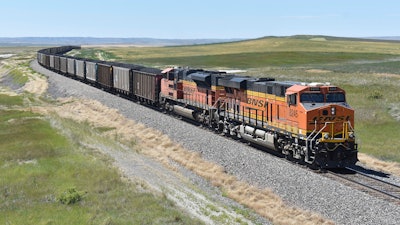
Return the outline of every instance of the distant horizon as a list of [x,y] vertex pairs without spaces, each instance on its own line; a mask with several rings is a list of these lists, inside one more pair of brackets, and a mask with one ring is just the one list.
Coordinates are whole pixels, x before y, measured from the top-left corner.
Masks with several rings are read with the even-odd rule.
[[3,36],[5,37],[0,36],[0,38],[90,38],[109,39],[154,39],[173,40],[193,40],[200,39],[198,40],[209,39],[243,39],[241,38],[166,38],[146,37],[117,37],[97,36],[25,36],[7,37]]
[[73,45],[86,46],[101,46],[105,45],[114,46],[139,46],[146,47],[181,46],[214,44],[244,41],[249,41],[266,38],[288,38],[292,37],[294,38],[303,36],[312,38],[315,37],[338,39],[347,39],[356,41],[365,40],[385,42],[400,42],[400,36],[392,37],[344,37],[320,35],[293,35],[289,36],[266,36],[248,39],[237,39],[233,38],[227,39],[208,38],[202,39],[172,39],[150,38],[106,38],[100,37],[0,37],[0,47],[6,47],[51,46]]
[[252,40],[267,38],[285,38],[307,36],[314,37],[318,37],[352,39],[364,39],[371,40],[394,41],[400,41],[400,36],[387,36],[365,37],[349,37],[339,36],[317,35],[298,34],[300,35],[278,36],[271,35],[245,39],[243,38],[199,38],[195,39],[189,38],[165,38],[143,37],[107,37],[73,36],[57,37],[59,36],[37,37],[0,37],[0,44],[69,44],[67,43],[76,44],[103,44],[101,43],[110,44],[144,44],[144,45],[156,43],[167,45],[204,44],[230,42]]
[[392,35],[384,36],[386,35],[378,36],[336,36],[332,35],[314,34],[294,34],[292,35],[267,35],[258,37],[246,38],[240,38],[236,37],[226,38],[208,37],[200,38],[170,38],[139,36],[135,36],[129,37],[131,36],[123,37],[101,36],[0,36],[0,38],[56,38],[90,38],[97,39],[95,38],[102,39],[149,39],[172,40],[203,40],[207,39],[224,40],[235,39],[248,40],[264,38],[271,37],[284,37],[307,36],[321,36],[326,37],[349,38],[356,38],[354,39],[361,38],[400,38],[400,35],[396,36],[397,35]]

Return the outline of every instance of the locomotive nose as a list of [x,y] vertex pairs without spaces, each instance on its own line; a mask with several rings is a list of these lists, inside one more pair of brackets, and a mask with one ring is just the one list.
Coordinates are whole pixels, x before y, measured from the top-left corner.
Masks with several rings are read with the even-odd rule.
[[327,122],[338,123],[338,124],[349,121],[353,124],[354,114],[353,110],[342,106],[340,105],[330,104],[332,105],[324,105],[318,108],[313,109],[308,112],[308,117],[309,125],[310,125],[314,126],[316,122],[318,126],[319,125],[323,125],[322,126]]
[[354,124],[354,111],[350,108],[346,107],[346,105],[333,104],[325,105],[324,105],[309,112],[308,120],[309,130],[313,130],[315,134],[318,134],[317,138],[322,142],[342,142],[347,141],[350,139],[354,139],[354,129],[352,125]]

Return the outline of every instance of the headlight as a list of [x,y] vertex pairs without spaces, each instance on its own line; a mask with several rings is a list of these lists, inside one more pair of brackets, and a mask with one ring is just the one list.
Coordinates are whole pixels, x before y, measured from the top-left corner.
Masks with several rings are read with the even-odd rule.
[[329,139],[329,137],[330,137],[328,133],[327,132],[324,136],[324,139]]
[[333,107],[331,109],[331,114],[334,115],[336,114],[336,109],[337,108]]

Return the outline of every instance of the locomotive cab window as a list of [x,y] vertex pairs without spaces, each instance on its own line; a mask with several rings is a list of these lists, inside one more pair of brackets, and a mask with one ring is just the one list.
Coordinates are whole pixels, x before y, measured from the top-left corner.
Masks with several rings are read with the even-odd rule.
[[174,73],[167,73],[167,76],[168,80],[173,81],[174,79]]
[[230,94],[233,94],[234,93],[234,89],[229,87],[225,87],[225,91]]
[[290,94],[292,95],[288,95],[288,103],[289,105],[293,105],[296,106],[297,104],[297,94]]

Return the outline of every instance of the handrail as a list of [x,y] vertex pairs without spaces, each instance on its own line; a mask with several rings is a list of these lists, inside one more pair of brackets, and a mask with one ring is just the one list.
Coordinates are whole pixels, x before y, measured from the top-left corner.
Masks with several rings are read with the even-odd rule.
[[[317,128],[317,122],[315,119],[315,125],[314,129],[310,135],[308,137],[307,135],[306,142],[306,147],[305,156],[305,160],[306,162],[310,162],[308,153],[309,145],[309,139],[315,132]],[[312,145],[310,141],[311,146],[310,149],[312,148]]]
[[[315,127],[313,131],[307,136],[306,141],[306,143],[307,151],[310,144],[310,149],[313,149],[313,143],[314,141],[317,137],[328,125],[328,124],[332,124],[332,130],[330,131],[332,139],[336,139],[334,137],[334,131],[333,124],[334,126],[335,122],[325,122],[324,126],[317,132],[317,121],[315,121]],[[342,138],[340,139],[345,140],[346,140],[350,137],[348,137],[349,127],[351,132],[354,132],[354,130],[352,126],[351,125],[350,121],[345,121],[347,122],[343,122]]]

